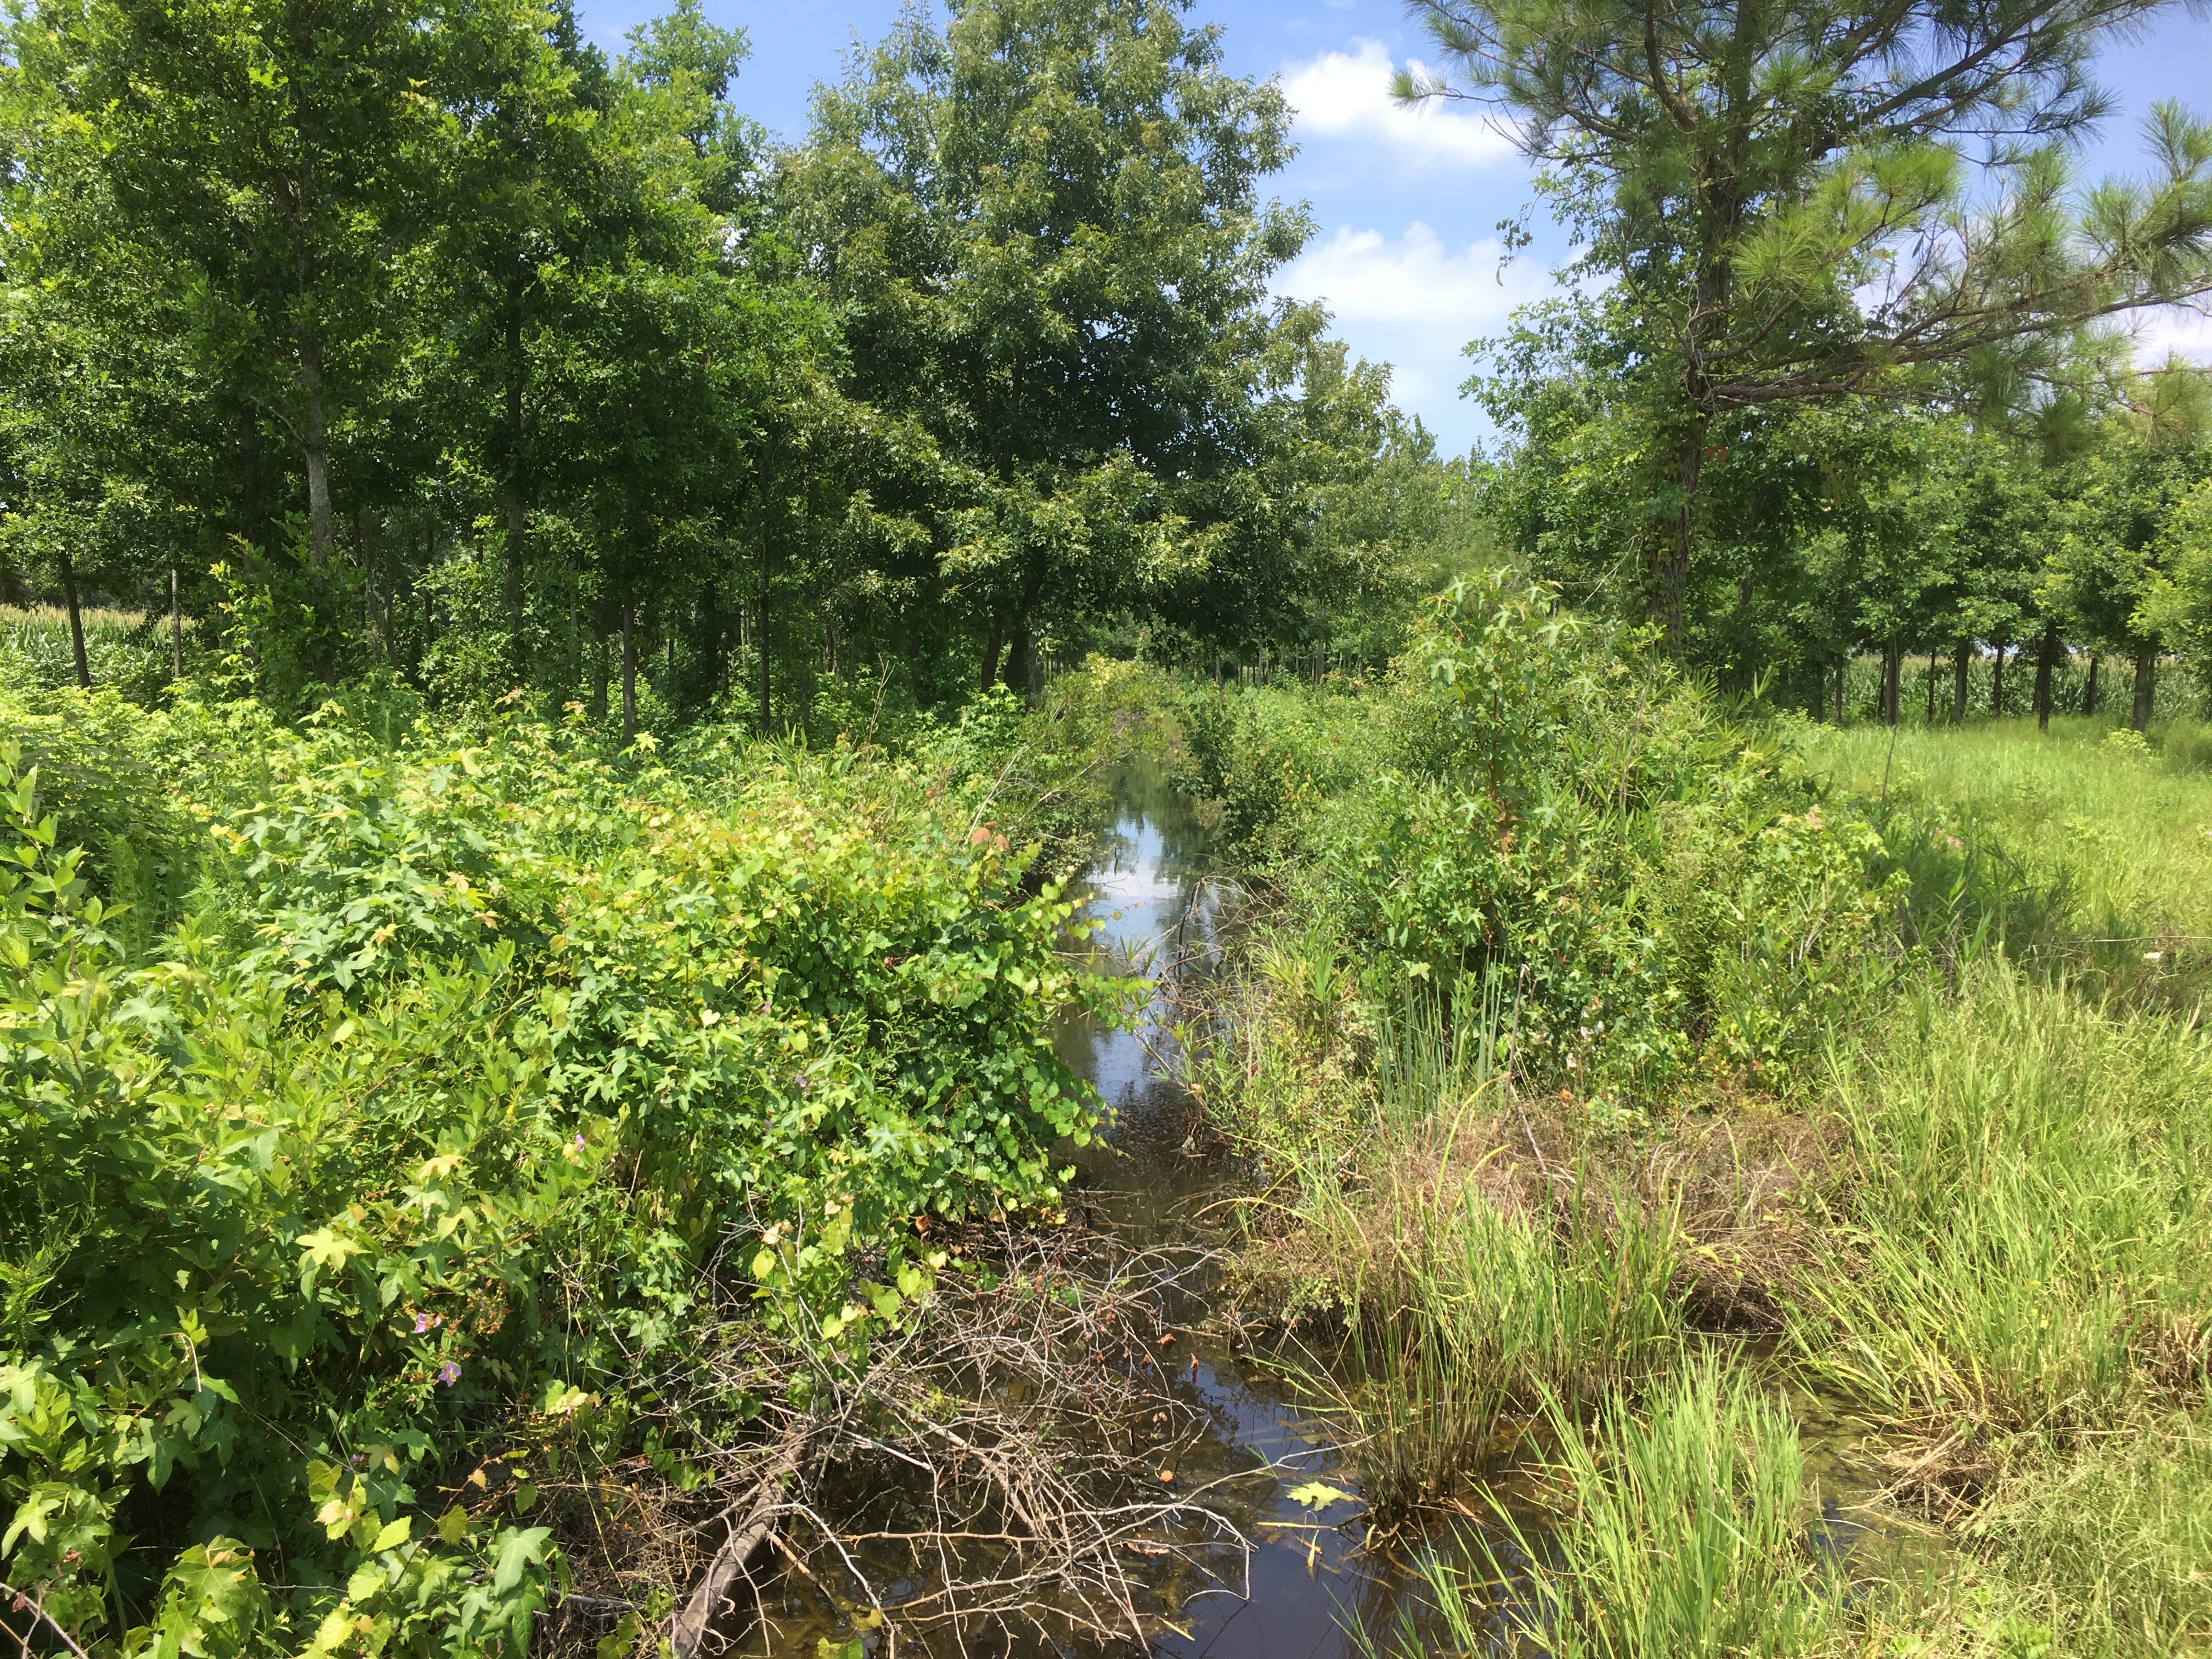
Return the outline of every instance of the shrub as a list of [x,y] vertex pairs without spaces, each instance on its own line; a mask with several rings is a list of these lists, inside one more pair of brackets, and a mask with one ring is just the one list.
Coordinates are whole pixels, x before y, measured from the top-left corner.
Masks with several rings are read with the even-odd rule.
[[[101,1646],[444,1652],[520,1646],[559,1570],[544,1531],[520,1522],[534,1476],[514,1475],[510,1514],[443,1498],[495,1443],[536,1469],[625,1435],[622,1382],[642,1358],[680,1340],[706,1254],[739,1243],[768,1331],[848,1364],[939,1265],[909,1226],[915,1214],[1053,1206],[1052,1141],[1088,1133],[1091,1100],[1049,1045],[1054,1011],[1100,994],[1060,963],[1056,896],[1022,896],[1023,858],[969,831],[975,801],[921,767],[769,748],[610,758],[578,737],[510,720],[470,744],[382,749],[338,723],[297,732],[254,726],[258,788],[170,802],[207,848],[202,876],[170,939],[136,962],[15,747],[0,765],[7,857],[0,875],[0,1506],[4,1573]],[[64,721],[48,744],[106,745],[128,802],[179,732],[225,729],[204,710],[137,731]],[[123,1607],[156,1609],[149,1632],[125,1632]]]
[[1783,731],[1756,739],[1723,720],[1709,696],[1644,659],[1636,638],[1602,631],[1559,610],[1552,592],[1498,570],[1443,594],[1397,665],[1383,708],[1297,692],[1198,698],[1188,706],[1187,785],[1224,801],[1224,821],[1307,911],[1339,919],[1374,995],[1500,978],[1508,988],[1515,1067],[1524,1081],[1601,1097],[1661,1080],[1697,1055],[1781,1086],[1799,1073],[1832,1027],[1867,1006],[1895,967],[1894,921],[1910,891],[1879,836],[1858,816],[1820,805]]

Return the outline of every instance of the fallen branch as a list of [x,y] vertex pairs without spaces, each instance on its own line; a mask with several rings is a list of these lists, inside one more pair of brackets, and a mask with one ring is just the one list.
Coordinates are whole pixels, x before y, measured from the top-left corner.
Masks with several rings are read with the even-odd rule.
[[670,1621],[670,1641],[677,1659],[691,1659],[729,1599],[729,1590],[772,1534],[780,1510],[782,1485],[796,1473],[812,1425],[802,1419],[787,1430],[778,1450],[753,1491],[750,1504],[733,1504],[724,1514],[747,1513],[715,1554],[688,1601]]

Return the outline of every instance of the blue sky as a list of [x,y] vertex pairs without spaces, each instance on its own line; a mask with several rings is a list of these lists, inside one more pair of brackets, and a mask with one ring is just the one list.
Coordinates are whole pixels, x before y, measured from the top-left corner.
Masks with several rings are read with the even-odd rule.
[[[1469,368],[1460,350],[1469,339],[1496,331],[1513,306],[1540,293],[1564,244],[1537,213],[1537,243],[1501,271],[1494,227],[1530,202],[1527,165],[1477,116],[1457,109],[1411,113],[1391,107],[1385,92],[1390,70],[1421,55],[1424,41],[1396,0],[1197,0],[1193,16],[1222,24],[1228,66],[1237,74],[1280,76],[1295,108],[1300,154],[1275,183],[1278,195],[1312,204],[1317,233],[1304,255],[1279,277],[1279,292],[1328,302],[1339,332],[1361,356],[1392,363],[1396,400],[1425,421],[1447,451],[1462,450],[1485,434],[1483,417],[1456,391]],[[714,21],[746,29],[754,52],[737,88],[741,106],[787,140],[804,137],[810,88],[839,74],[841,53],[855,40],[879,38],[896,15],[898,0],[706,0]],[[2135,126],[2154,100],[2178,97],[2212,114],[2212,13],[2196,20],[2177,4],[2144,36],[2107,51],[2100,74],[2120,106],[2087,158],[2091,171],[2127,173],[2140,167]],[[2200,317],[2164,315],[2141,325],[2138,350],[2159,356],[2170,345],[2212,360],[2212,329]],[[586,32],[611,51],[631,26],[665,8],[648,0],[580,0]]]

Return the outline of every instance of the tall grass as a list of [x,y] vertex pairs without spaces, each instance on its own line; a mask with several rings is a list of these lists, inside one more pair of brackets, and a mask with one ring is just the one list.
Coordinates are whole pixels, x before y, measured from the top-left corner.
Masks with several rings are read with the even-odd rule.
[[[172,678],[172,648],[166,617],[147,616],[103,608],[88,608],[81,611],[88,668],[94,685],[112,688],[141,702],[157,694]],[[0,681],[27,688],[54,689],[76,683],[74,655],[66,612],[54,606],[27,608],[0,607]],[[191,647],[192,624],[185,624],[187,651]]]
[[2212,1056],[2202,1035],[2162,1016],[2110,1014],[1996,962],[1981,968],[1955,1000],[1927,992],[1866,1069],[1840,1066],[1836,1091],[1856,1167],[1856,1195],[1802,1283],[1794,1334],[1815,1375],[1897,1419],[2004,1431],[2056,1431],[2114,1425],[2147,1395],[2203,1389],[2212,1309]]
[[1340,1207],[1322,1222],[1346,1258],[1356,1261],[1355,1307],[1339,1399],[1358,1441],[1363,1492],[1385,1523],[1454,1492],[1517,1443],[1527,1420],[1547,1397],[1586,1401],[1662,1370],[1675,1358],[1683,1334],[1675,1231],[1630,1202],[1599,1192],[1574,1194],[1557,1217],[1535,1212],[1475,1175],[1440,1171],[1433,1180],[1402,1180],[1380,1204]]
[[[1609,1396],[1592,1428],[1556,1395],[1547,1398],[1546,1417],[1559,1449],[1548,1473],[1556,1504],[1541,1522],[1499,1507],[1495,1528],[1477,1543],[1473,1574],[1430,1557],[1424,1565],[1452,1651],[1468,1656],[1525,1651],[1573,1659],[1692,1659],[1755,1655],[1774,1659],[1833,1649],[1846,1624],[1836,1583],[1808,1546],[1804,1529],[1808,1498],[1802,1446],[1786,1407],[1706,1358],[1683,1364],[1637,1401]],[[1406,1632],[1401,1653],[1433,1652],[1436,1633]]]
[[1804,757],[1839,793],[1866,800],[1923,805],[1943,811],[1962,838],[1993,848],[2041,887],[2063,892],[2065,901],[2042,938],[2020,942],[2060,968],[2075,969],[2090,963],[2167,979],[2212,964],[2212,773],[2197,763],[2193,726],[2166,732],[2163,750],[2112,738],[2106,723],[2061,717],[2040,737],[2031,723],[1990,723],[1950,730],[1801,727]]
[[2144,1658],[2212,1650],[2212,1426],[2201,1416],[2179,1414],[2069,1455],[2042,1460],[2007,1479],[1966,1533],[2052,1634],[2057,1651]]

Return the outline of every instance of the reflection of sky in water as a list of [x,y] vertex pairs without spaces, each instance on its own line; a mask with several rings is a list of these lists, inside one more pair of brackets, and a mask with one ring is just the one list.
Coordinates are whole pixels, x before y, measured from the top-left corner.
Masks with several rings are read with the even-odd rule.
[[[1179,1484],[1194,1486],[1249,1470],[1255,1473],[1216,1489],[1212,1502],[1259,1546],[1250,1561],[1249,1598],[1223,1591],[1193,1597],[1153,1640],[1153,1653],[1226,1659],[1317,1659],[1358,1651],[1343,1629],[1346,1613],[1382,1590],[1356,1549],[1355,1529],[1332,1526],[1358,1514],[1356,1503],[1339,1503],[1318,1516],[1288,1501],[1289,1488],[1316,1477],[1349,1488],[1350,1472],[1323,1446],[1314,1421],[1291,1406],[1277,1382],[1212,1343],[1200,1343],[1194,1371],[1187,1336],[1173,1386],[1206,1413],[1212,1432],[1178,1452]],[[1097,1089],[1111,1120],[1104,1139],[1069,1155],[1079,1167],[1083,1198],[1153,1241],[1206,1243],[1191,1218],[1197,1208],[1234,1194],[1233,1176],[1218,1162],[1185,1152],[1194,1108],[1182,1085],[1163,1071],[1175,1052],[1157,1000],[1135,1032],[1070,1021],[1058,1034],[1061,1056]],[[1140,778],[1124,781],[1124,810],[1109,848],[1087,876],[1094,951],[1138,971],[1163,975],[1211,947],[1218,902],[1204,874],[1205,834],[1182,803]],[[1170,1322],[1187,1332],[1208,1312],[1197,1294]],[[1218,1564],[1236,1593],[1245,1586],[1234,1556]]]

